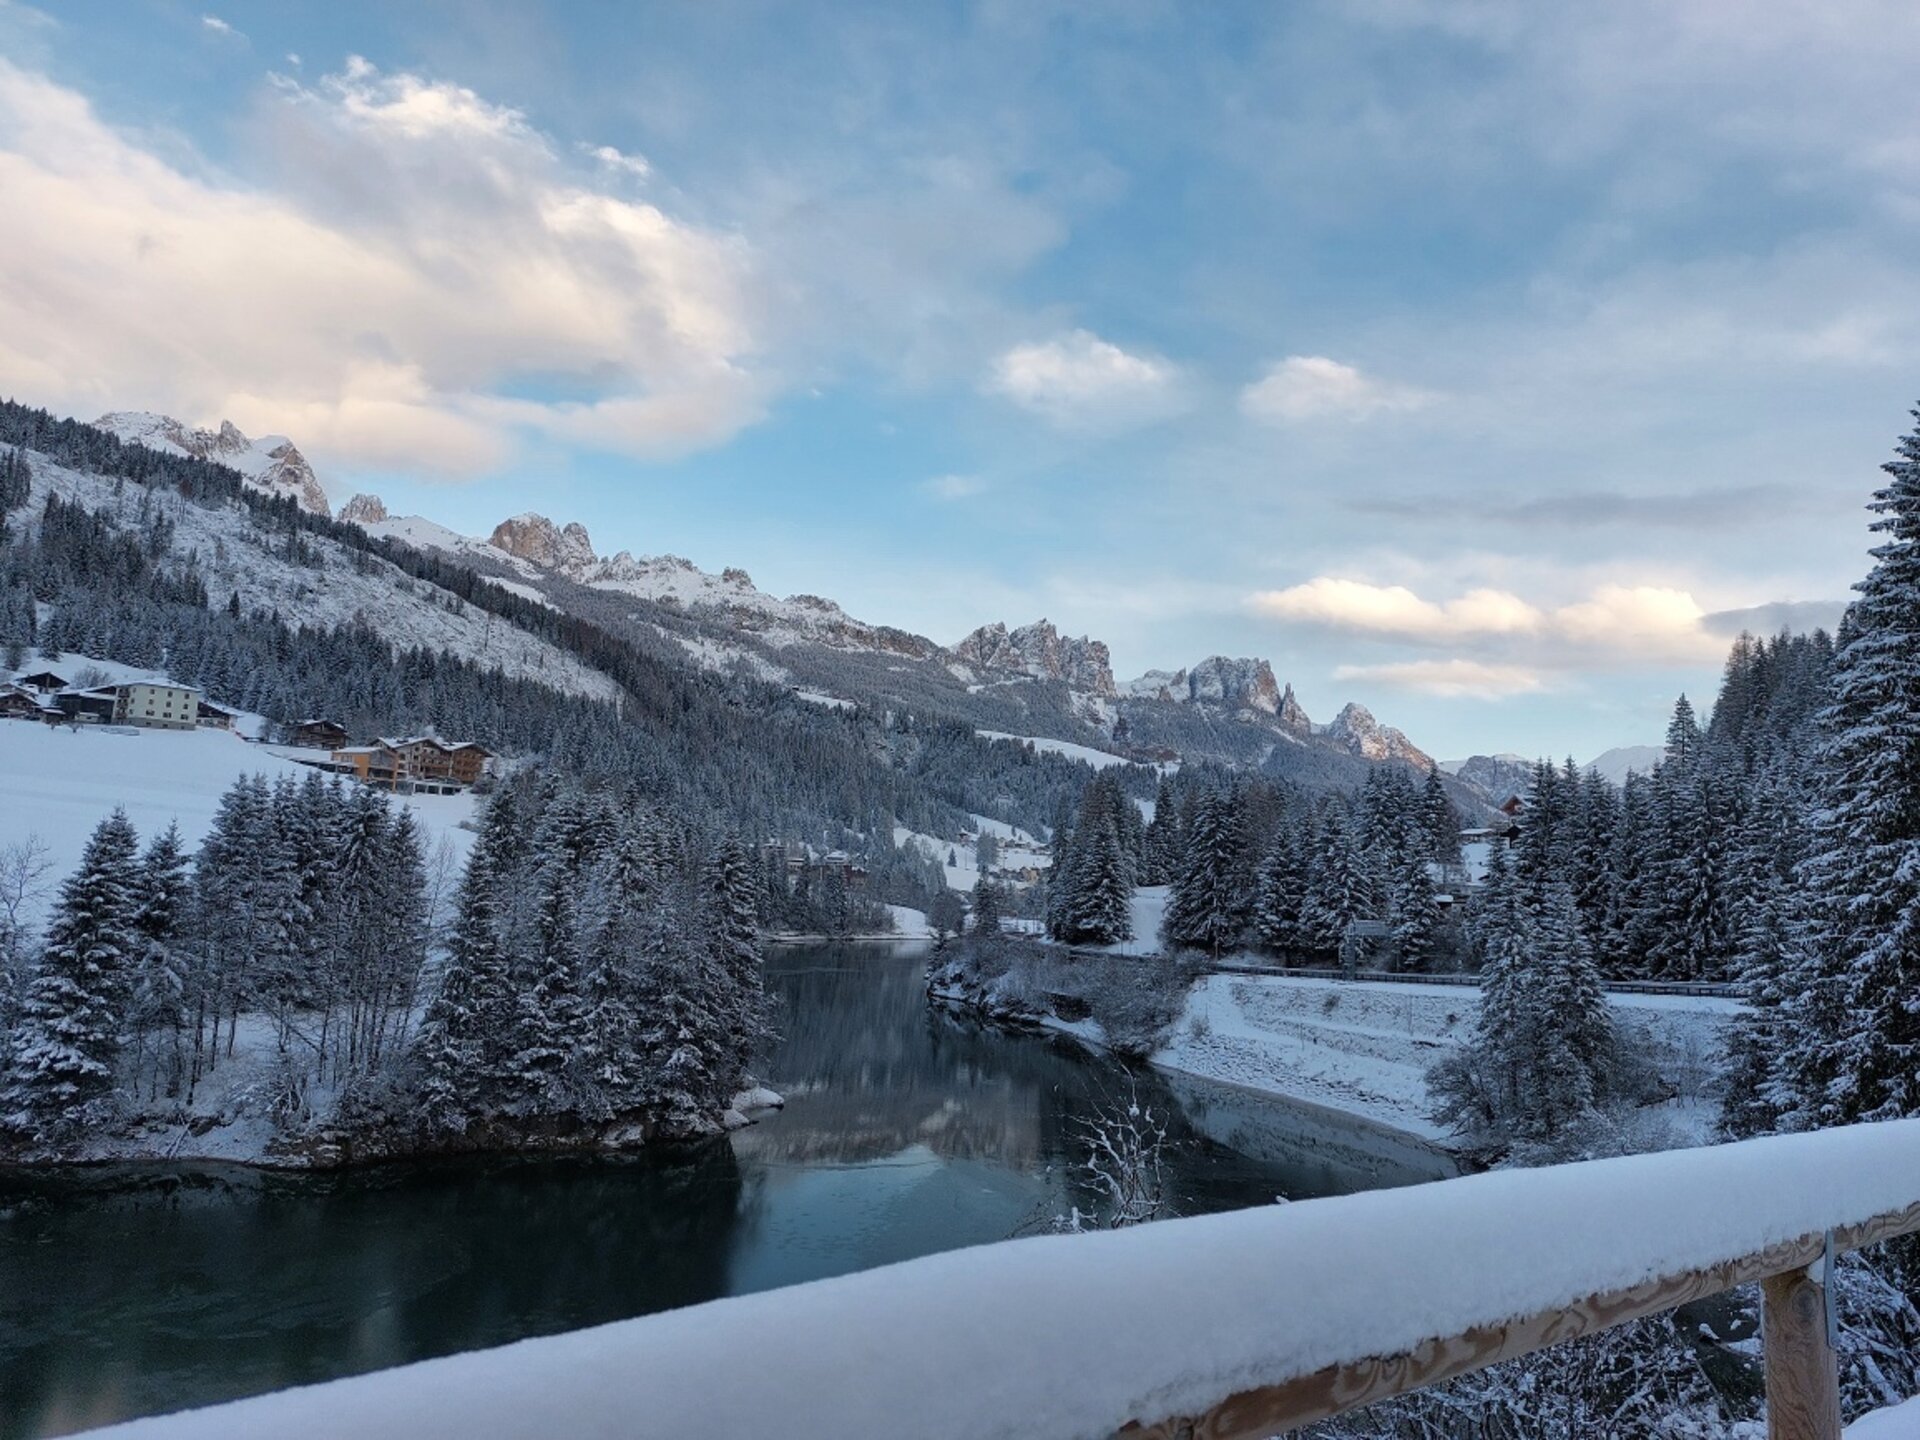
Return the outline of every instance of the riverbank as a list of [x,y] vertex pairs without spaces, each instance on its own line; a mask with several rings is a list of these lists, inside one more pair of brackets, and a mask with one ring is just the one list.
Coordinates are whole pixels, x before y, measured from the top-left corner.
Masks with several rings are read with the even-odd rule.
[[[0,1149],[0,1164],[27,1168],[151,1163],[226,1164],[282,1171],[327,1171],[371,1164],[463,1154],[612,1154],[629,1152],[659,1140],[693,1138],[698,1135],[662,1135],[645,1117],[623,1117],[595,1126],[549,1122],[528,1127],[505,1119],[457,1135],[429,1134],[395,1116],[383,1116],[378,1097],[360,1096],[352,1102],[358,1123],[342,1123],[342,1095],[333,1087],[309,1083],[299,1096],[299,1113],[289,1116],[285,1071],[274,1028],[263,1016],[247,1016],[240,1022],[233,1049],[198,1081],[191,1104],[161,1099],[128,1107],[111,1117],[100,1132],[65,1146]],[[776,1092],[754,1083],[739,1091],[702,1133],[716,1135],[753,1123],[754,1118],[785,1103]]]
[[[1432,1121],[1425,1077],[1431,1067],[1471,1037],[1477,1018],[1479,992],[1465,987],[1226,974],[1201,976],[1189,988],[1177,1017],[1146,1058],[1155,1068],[1339,1112],[1433,1146],[1451,1148],[1454,1138]],[[1740,1010],[1738,1002],[1709,997],[1610,995],[1616,1024],[1673,1098],[1636,1117],[1661,1144],[1700,1144],[1712,1138],[1719,1108],[1712,1082],[1727,1025]],[[1097,1020],[1079,1014],[1066,1019],[1042,1003],[1006,1003],[999,989],[977,995],[949,987],[934,996],[1008,1024],[1035,1026],[1104,1048],[1108,1040]]]

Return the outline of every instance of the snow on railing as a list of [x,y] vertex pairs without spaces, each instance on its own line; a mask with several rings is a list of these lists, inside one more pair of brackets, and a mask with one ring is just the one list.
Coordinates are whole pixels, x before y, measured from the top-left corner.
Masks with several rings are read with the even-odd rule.
[[1750,1281],[1765,1281],[1765,1359],[1775,1440],[1834,1440],[1839,1431],[1833,1360],[1823,1316],[1823,1257],[1920,1228],[1920,1119],[1671,1152],[1478,1176],[1098,1233],[1017,1240],[233,1403],[101,1432],[141,1440],[331,1440],[531,1440],[693,1435],[871,1440],[918,1437],[1264,1436]]

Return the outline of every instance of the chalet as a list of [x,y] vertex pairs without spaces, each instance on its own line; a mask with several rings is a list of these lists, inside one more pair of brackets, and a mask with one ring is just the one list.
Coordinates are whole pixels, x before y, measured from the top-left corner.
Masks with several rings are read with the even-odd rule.
[[199,727],[213,729],[232,730],[240,712],[202,698],[197,703],[196,722]]
[[309,718],[297,721],[290,727],[289,742],[292,746],[332,751],[348,747],[350,737],[344,725],[325,718]]
[[0,719],[36,720],[41,721],[61,719],[60,712],[45,702],[37,692],[22,684],[0,684]]
[[101,686],[88,689],[68,688],[53,695],[53,702],[63,718],[72,723],[113,723],[116,718],[119,686]]
[[50,694],[70,688],[70,681],[50,671],[44,671],[18,677],[16,684],[43,694]]
[[478,782],[487,771],[489,763],[493,758],[492,752],[476,742],[457,743],[447,749],[447,764],[453,781],[463,786],[471,786]]

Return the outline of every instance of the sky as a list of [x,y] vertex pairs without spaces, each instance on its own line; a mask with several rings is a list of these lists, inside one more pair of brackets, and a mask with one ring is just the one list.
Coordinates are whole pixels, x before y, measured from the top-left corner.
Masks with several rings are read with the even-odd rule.
[[982,622],[1048,620],[1108,642],[1120,678],[1221,654],[1266,656],[1318,720],[1356,699],[1434,754],[1574,754],[1657,740],[1676,694],[1708,700],[1737,631],[1832,623],[1868,562],[1864,504],[1920,392],[1920,6],[1859,0],[1825,4],[1155,3],[542,3],[277,4],[0,0],[0,393],[81,417],[137,408],[293,437],[339,503],[361,489],[474,534],[526,509],[586,524],[597,547],[746,567],[763,590],[831,595],[855,615],[952,642]]

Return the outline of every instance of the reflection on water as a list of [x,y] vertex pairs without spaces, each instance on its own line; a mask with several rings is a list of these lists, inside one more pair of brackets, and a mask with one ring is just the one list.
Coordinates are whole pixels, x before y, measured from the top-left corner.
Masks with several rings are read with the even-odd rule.
[[844,1272],[1007,1236],[1073,1204],[1074,1120],[1131,1091],[1174,1114],[1170,1177],[1177,1210],[1194,1213],[1433,1178],[1448,1171],[1430,1151],[1333,1116],[1225,1088],[1134,1073],[1046,1037],[1000,1035],[928,1008],[917,955],[870,947],[809,947],[778,952],[768,966],[785,1033],[761,1070],[789,1099],[788,1110],[724,1141],[619,1159],[437,1162],[326,1176],[276,1176],[223,1167],[123,1169],[0,1178],[0,1438],[41,1436]]

